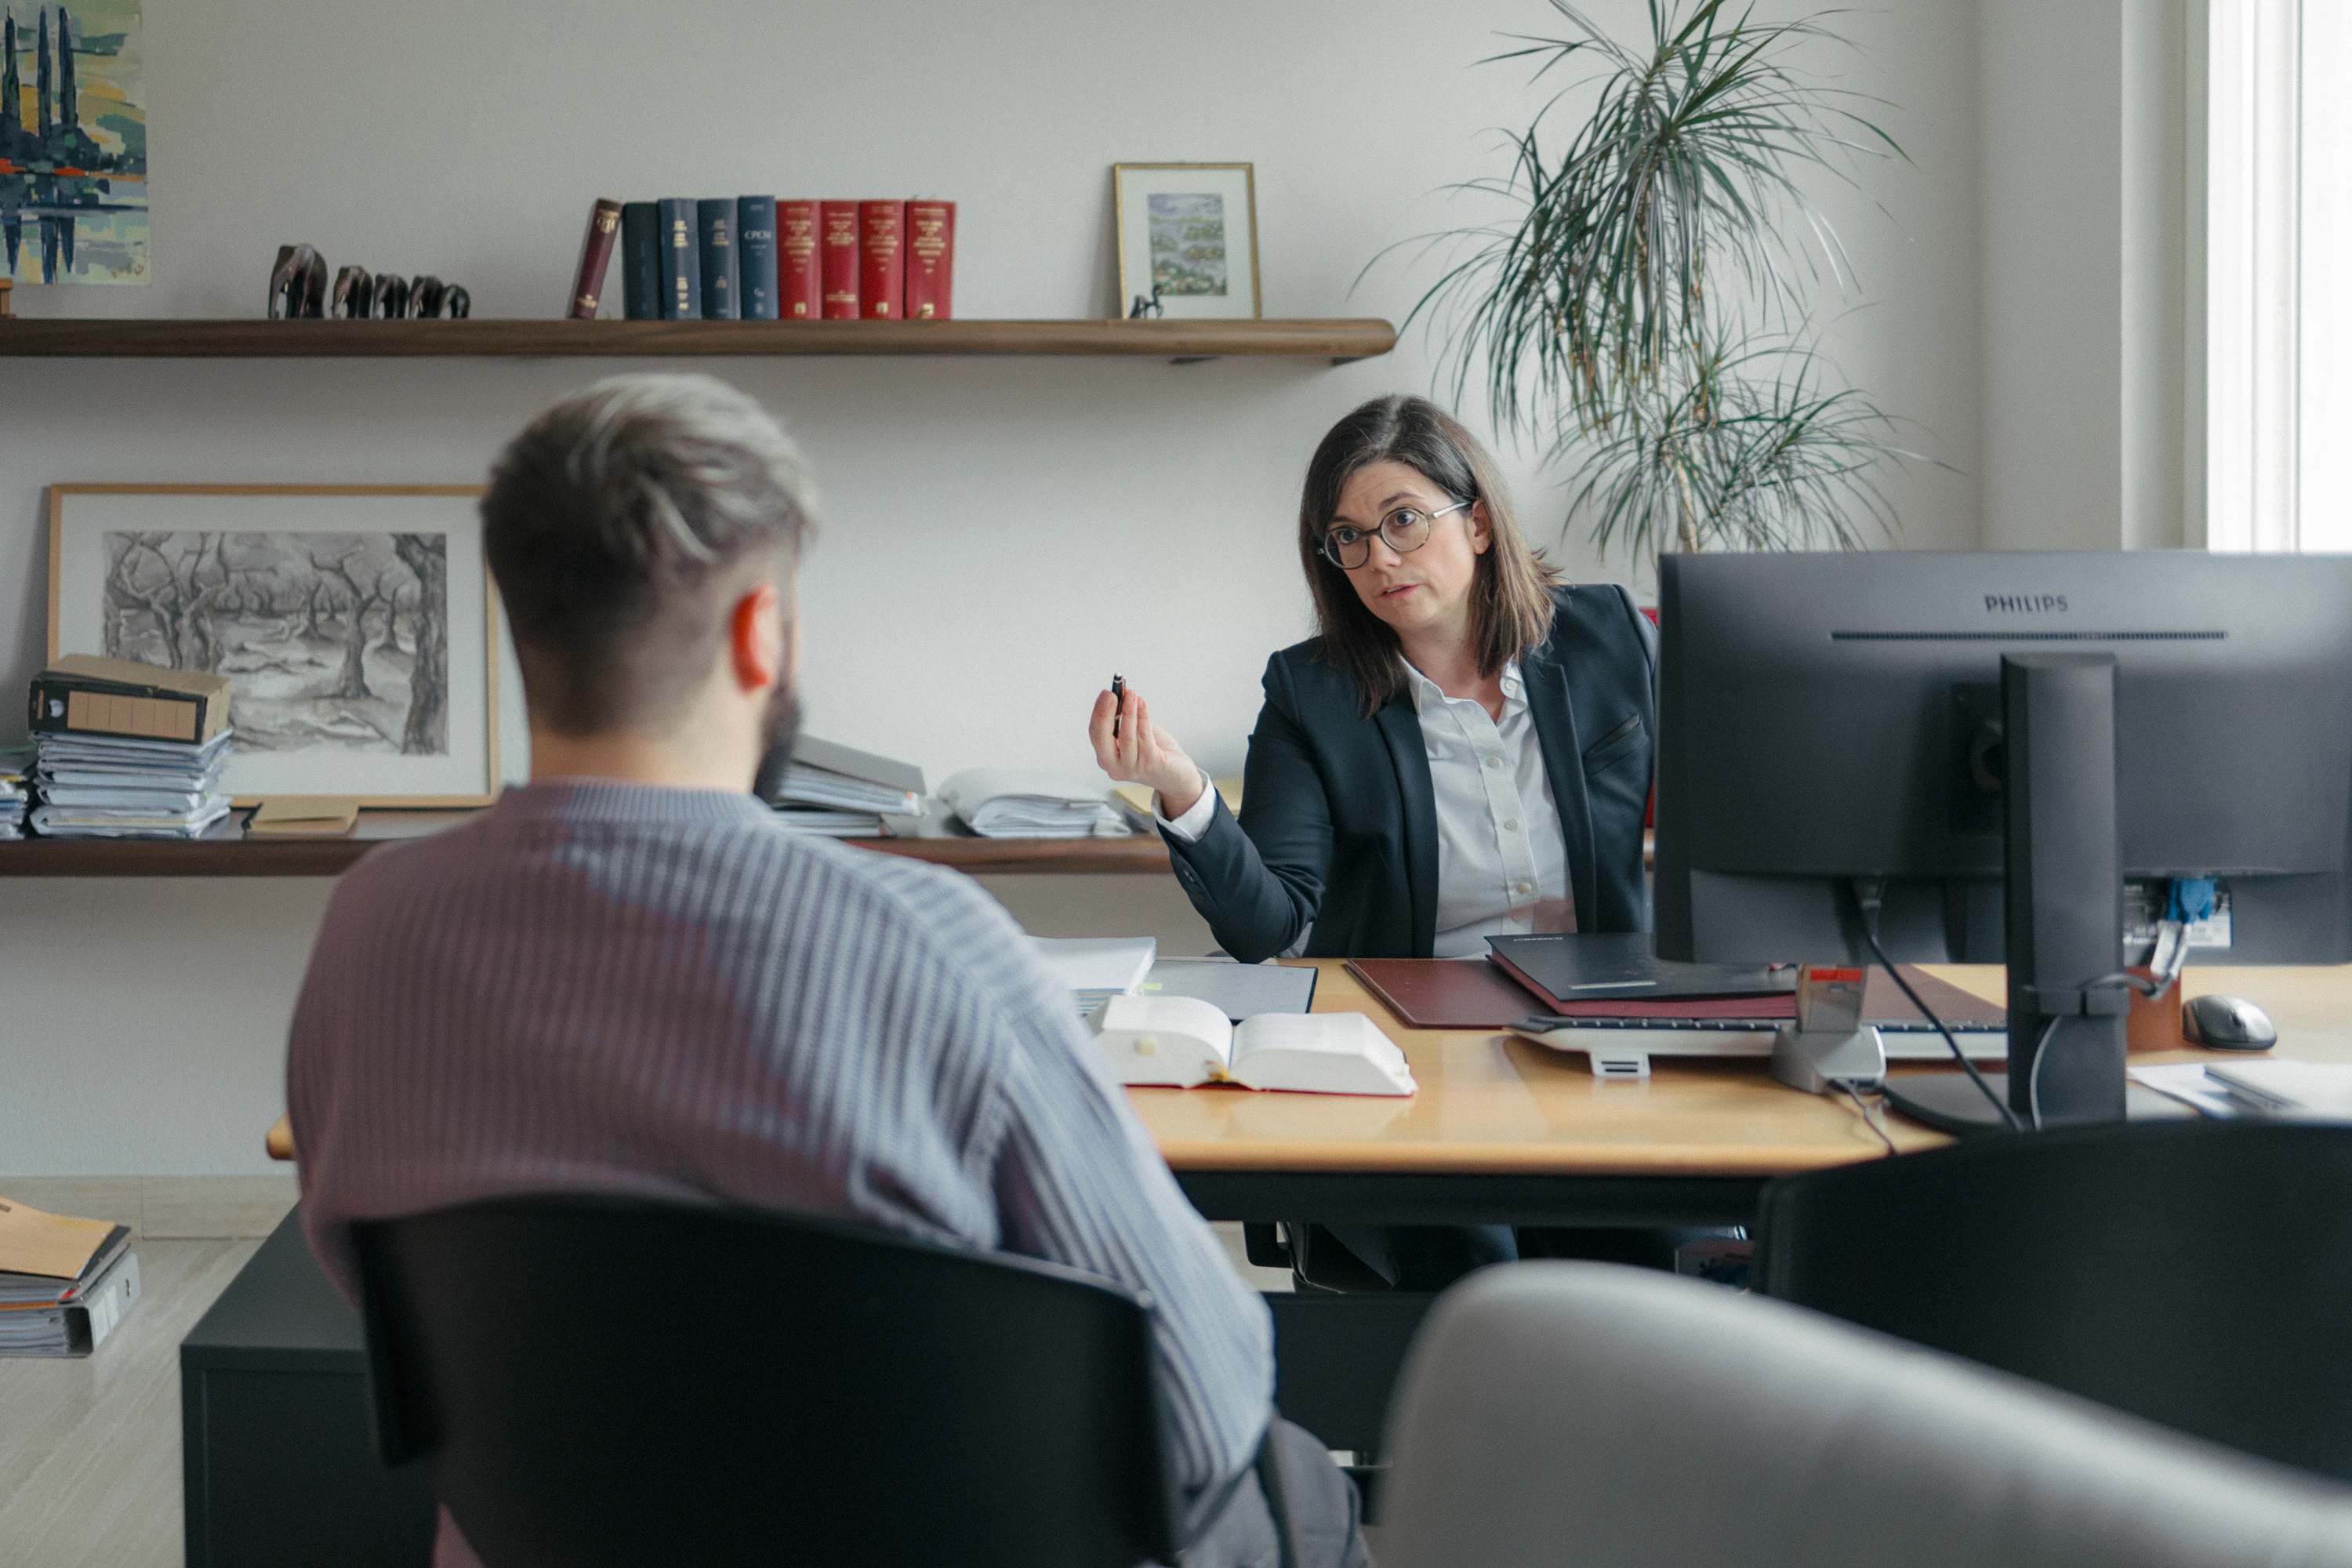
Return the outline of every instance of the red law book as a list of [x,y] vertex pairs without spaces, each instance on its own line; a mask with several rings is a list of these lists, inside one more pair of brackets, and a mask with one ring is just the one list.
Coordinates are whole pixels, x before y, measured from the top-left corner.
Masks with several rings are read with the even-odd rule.
[[567,313],[569,318],[592,319],[597,316],[602,289],[616,239],[622,209],[620,202],[599,198],[593,205],[577,266]]
[[952,279],[955,219],[955,203],[919,199],[907,204],[907,250],[904,312],[907,319],[952,320]]
[[862,317],[870,320],[898,319],[901,314],[905,279],[905,252],[903,243],[906,203],[897,201],[866,201],[859,203],[860,258],[860,299]]
[[858,203],[852,201],[824,201],[819,204],[820,274],[824,319],[854,320],[860,316]]
[[779,268],[779,318],[787,321],[822,319],[823,307],[818,255],[818,202],[803,201],[779,201],[777,224]]

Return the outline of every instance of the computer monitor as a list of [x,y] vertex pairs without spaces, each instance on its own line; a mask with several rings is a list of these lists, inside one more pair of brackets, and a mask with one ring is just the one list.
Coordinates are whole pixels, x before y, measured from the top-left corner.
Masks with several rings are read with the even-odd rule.
[[[2074,912],[2103,931],[2107,906],[2081,889],[2111,882],[2116,938],[2100,975],[2137,960],[2177,880],[2194,897],[2212,879],[2213,912],[2196,929],[2192,962],[2326,964],[2352,959],[2352,556],[1889,552],[1667,556],[1661,563],[1660,734],[1655,869],[1656,943],[1661,957],[1732,962],[1870,962],[1860,889],[1878,892],[1877,936],[1889,956],[1916,962],[2011,962],[2012,1072],[2090,974],[2034,973],[2033,942],[2046,949],[2070,916],[2049,910],[2023,954],[2011,952],[2010,815],[2028,795],[2010,784],[2026,680],[2066,682],[2032,729],[2042,826],[2014,846],[2048,897],[2070,882]],[[2089,1004],[2108,1026],[2064,1025],[2099,1055],[2089,1098],[2060,1092],[2070,1121],[2122,1113],[2120,991]],[[2062,998],[2053,1009],[2020,1008],[2021,977]],[[2093,812],[2106,798],[2113,842],[2102,863]]]

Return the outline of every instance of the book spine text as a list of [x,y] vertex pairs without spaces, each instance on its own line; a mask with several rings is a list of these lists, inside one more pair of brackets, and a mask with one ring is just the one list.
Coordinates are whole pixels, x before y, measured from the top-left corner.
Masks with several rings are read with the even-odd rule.
[[779,201],[776,222],[779,273],[779,318],[789,321],[804,321],[822,318],[822,293],[818,253],[818,204],[813,200]]
[[904,294],[905,253],[903,244],[905,203],[897,201],[866,201],[859,203],[861,316],[874,320],[898,319]]
[[824,201],[820,204],[819,216],[823,316],[829,320],[855,320],[860,316],[858,205],[856,201]]
[[777,202],[773,196],[757,195],[739,197],[736,226],[740,285],[740,304],[741,318],[748,320],[778,320]]
[[577,266],[567,314],[573,319],[593,319],[597,315],[606,274],[615,244],[622,213],[622,204],[599,197],[593,206]]
[[664,198],[659,204],[663,274],[662,319],[696,320],[702,316],[701,273],[697,229],[697,203],[690,198]]
[[906,275],[904,312],[907,319],[951,320],[955,222],[955,203],[919,199],[907,204]]
[[700,200],[698,205],[702,316],[707,320],[739,320],[740,268],[735,236],[737,202],[730,198]]

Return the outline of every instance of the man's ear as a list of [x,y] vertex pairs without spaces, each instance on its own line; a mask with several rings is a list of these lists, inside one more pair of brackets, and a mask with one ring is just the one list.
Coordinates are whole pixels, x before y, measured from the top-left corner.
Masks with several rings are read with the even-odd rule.
[[748,693],[764,691],[789,682],[793,674],[793,650],[785,618],[783,596],[774,582],[759,582],[740,596],[729,615],[729,648],[730,668],[739,688]]

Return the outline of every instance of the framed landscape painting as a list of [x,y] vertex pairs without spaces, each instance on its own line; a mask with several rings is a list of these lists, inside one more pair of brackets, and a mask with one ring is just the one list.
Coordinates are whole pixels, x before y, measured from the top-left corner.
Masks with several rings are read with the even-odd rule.
[[228,676],[234,742],[225,786],[243,804],[275,795],[347,795],[368,806],[454,806],[489,804],[499,788],[499,615],[482,550],[477,487],[58,485],[50,487],[49,658],[77,652]]
[[1246,163],[1133,163],[1113,165],[1115,225],[1118,237],[1120,314],[1134,315],[1140,301],[1148,313],[1172,319],[1256,319],[1260,314],[1253,165]]

